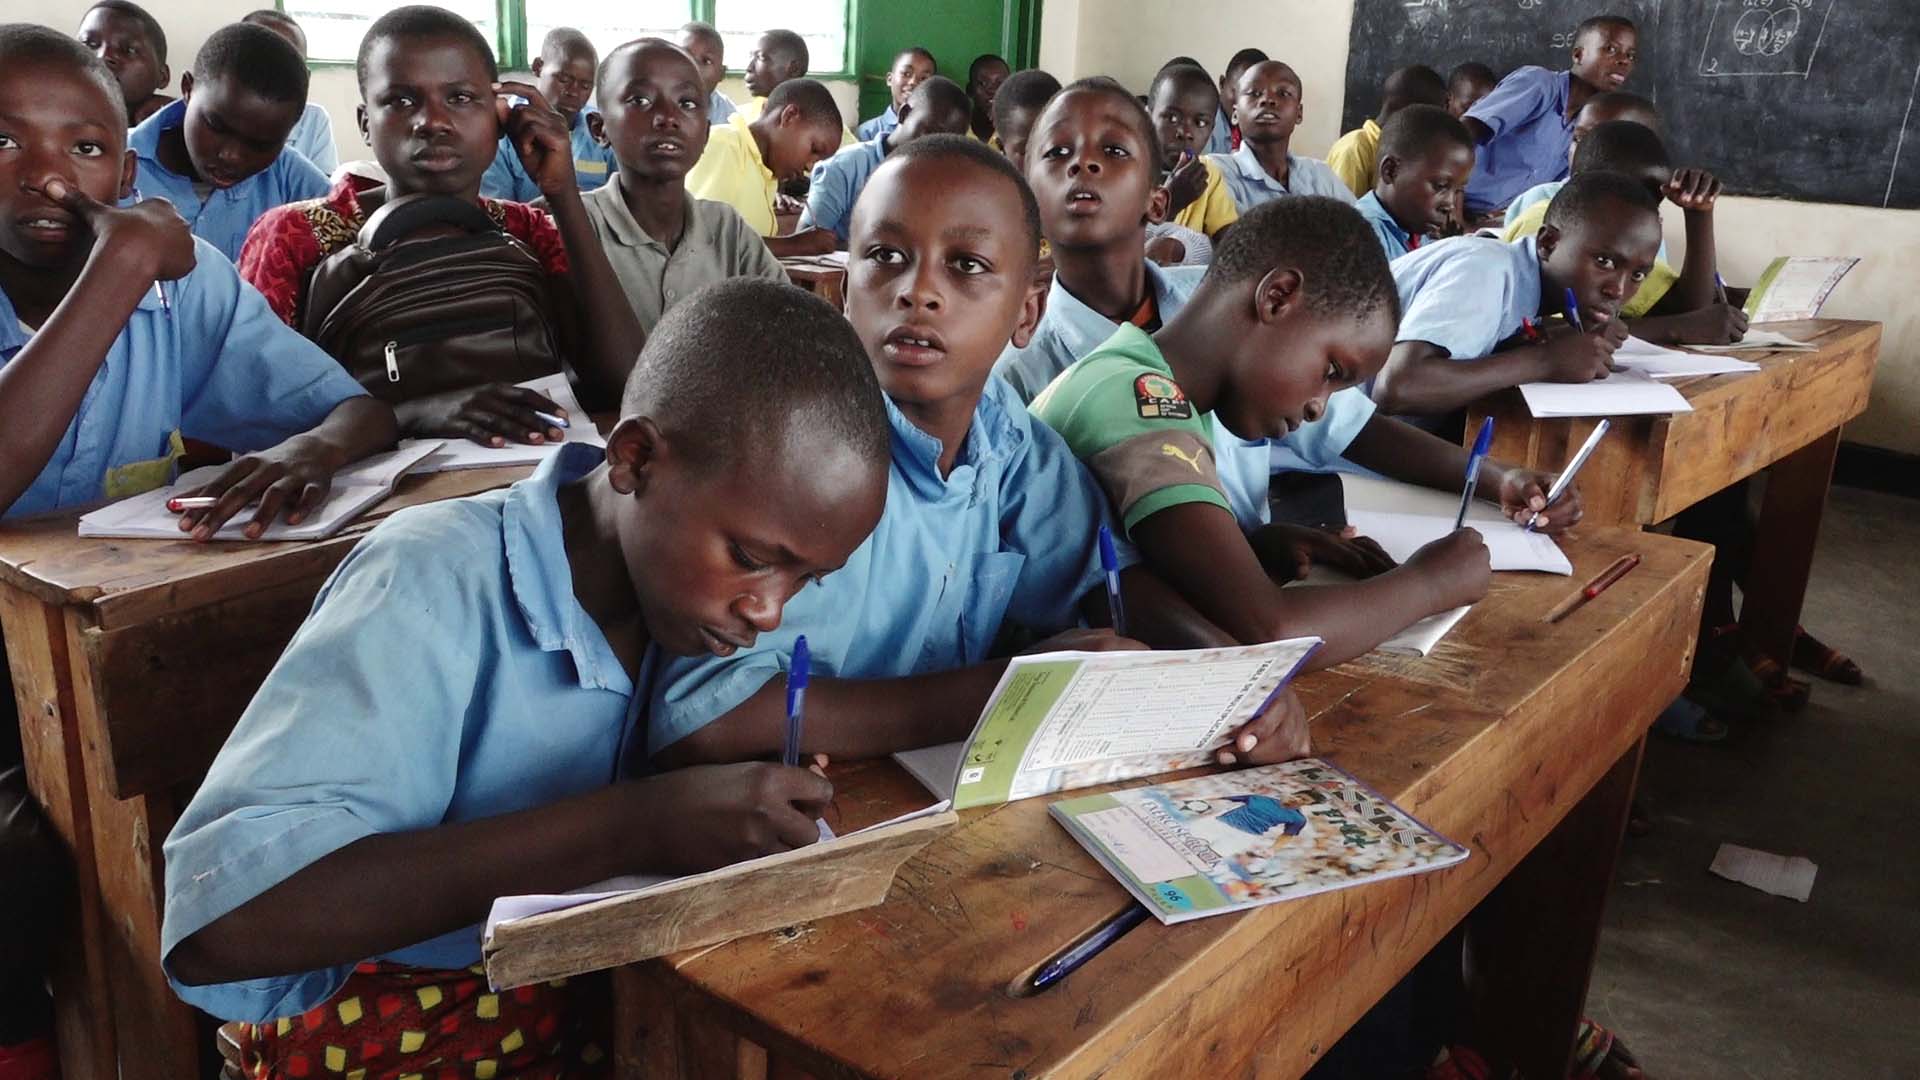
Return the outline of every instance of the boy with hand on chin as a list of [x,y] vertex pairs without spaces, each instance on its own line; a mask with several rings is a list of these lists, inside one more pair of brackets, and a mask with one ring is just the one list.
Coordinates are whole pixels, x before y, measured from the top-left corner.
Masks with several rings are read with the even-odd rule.
[[561,1076],[606,1057],[601,980],[567,980],[493,996],[479,973],[482,922],[495,896],[574,889],[621,874],[693,872],[812,843],[832,785],[811,771],[762,762],[652,774],[637,757],[640,716],[662,653],[730,653],[779,625],[785,601],[810,581],[835,572],[872,529],[886,500],[886,421],[873,375],[848,325],[824,302],[789,286],[747,281],[714,284],[664,318],[635,367],[605,449],[569,443],[512,488],[403,510],[384,521],[337,567],[167,839],[163,966],[183,1000],[227,1020],[247,1075],[303,1075],[318,1066],[402,1076],[460,1060],[491,1074]]
[[581,197],[604,252],[643,329],[649,332],[667,310],[708,283],[734,277],[753,277],[784,284],[789,277],[761,239],[730,205],[689,196],[684,179],[707,145],[710,128],[698,66],[686,52],[660,39],[640,39],[617,48],[602,65],[599,99],[604,102],[605,129],[619,166],[612,182]]
[[1238,218],[1240,212],[1216,162],[1202,154],[1219,104],[1219,95],[1210,75],[1196,65],[1171,62],[1156,75],[1148,93],[1148,110],[1154,124],[1166,177],[1161,186],[1166,193],[1165,217],[1173,223],[1213,238]]
[[[1096,483],[1052,431],[1033,419],[990,367],[1007,341],[1024,342],[1040,312],[1033,279],[1040,230],[1032,195],[1000,154],[965,136],[935,135],[901,147],[876,171],[853,214],[846,315],[864,344],[887,398],[892,440],[887,509],[873,535],[840,572],[794,598],[783,627],[727,657],[681,662],[664,672],[652,713],[650,749],[662,764],[744,760],[779,752],[785,725],[780,679],[796,635],[806,634],[813,660],[804,751],[841,757],[868,757],[965,737],[1005,666],[994,645],[1015,630],[1046,639],[1032,650],[1138,648],[1107,631],[1072,629],[1084,618],[1107,622],[1096,530],[1115,521]],[[1224,644],[1228,640],[1141,568],[1122,571],[1130,633],[1156,644]],[[1305,722],[1291,698],[1243,730],[1233,752],[1270,760],[1305,752]]]

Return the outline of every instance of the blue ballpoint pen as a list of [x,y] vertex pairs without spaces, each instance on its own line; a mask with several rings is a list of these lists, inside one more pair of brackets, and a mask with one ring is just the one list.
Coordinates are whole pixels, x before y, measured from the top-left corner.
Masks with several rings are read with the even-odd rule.
[[[170,301],[164,281],[156,280],[154,287],[161,304],[163,311],[170,320],[173,315]],[[131,197],[136,202],[142,201],[143,197],[136,185],[131,190]]]
[[1579,315],[1579,305],[1573,290],[1569,286],[1565,291],[1565,317],[1577,332],[1584,332],[1584,327]]
[[1118,556],[1110,530],[1104,523],[1098,529],[1098,544],[1100,561],[1106,582],[1112,619],[1112,628],[1117,635],[1125,636],[1127,632],[1124,605],[1120,588]]
[[1064,951],[1040,967],[1029,982],[1029,992],[1038,992],[1044,990],[1063,979],[1149,917],[1149,909],[1136,902],[1120,914],[1097,928],[1088,938]]
[[1464,487],[1454,529],[1458,530],[1463,527],[1466,515],[1477,488],[1478,471],[1488,454],[1493,428],[1493,419],[1487,416],[1483,421],[1467,463]]
[[803,634],[796,639],[786,685],[787,724],[783,752],[783,763],[791,768],[799,765],[805,694],[810,672],[810,652],[806,638]]

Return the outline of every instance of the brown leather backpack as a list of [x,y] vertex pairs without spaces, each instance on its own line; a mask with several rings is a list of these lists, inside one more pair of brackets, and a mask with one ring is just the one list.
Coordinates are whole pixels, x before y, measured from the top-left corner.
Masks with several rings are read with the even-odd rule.
[[415,194],[391,200],[369,217],[354,244],[330,255],[315,267],[309,280],[300,331],[336,359],[375,397],[391,404],[487,383],[518,383],[561,371],[561,347],[553,316],[556,307],[546,270],[525,243],[501,230],[479,206],[448,196]]

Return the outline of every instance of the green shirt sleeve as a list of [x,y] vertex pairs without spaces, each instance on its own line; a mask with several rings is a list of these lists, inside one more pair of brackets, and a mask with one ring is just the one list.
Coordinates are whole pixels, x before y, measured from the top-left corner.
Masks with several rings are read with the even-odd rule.
[[1129,535],[1138,522],[1162,509],[1190,502],[1210,503],[1232,512],[1219,480],[1210,439],[1210,427],[1170,376],[1121,354],[1096,352],[1068,369],[1033,402],[1030,411],[1060,434],[1076,456],[1090,468],[1118,510]]

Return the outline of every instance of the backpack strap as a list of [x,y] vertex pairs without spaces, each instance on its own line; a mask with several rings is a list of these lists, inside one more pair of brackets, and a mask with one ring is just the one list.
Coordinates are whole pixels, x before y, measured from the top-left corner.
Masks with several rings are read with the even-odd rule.
[[433,194],[409,194],[387,202],[369,216],[358,236],[358,245],[370,251],[378,252],[424,229],[455,229],[472,234],[499,231],[500,227],[487,211],[467,201],[450,196]]

